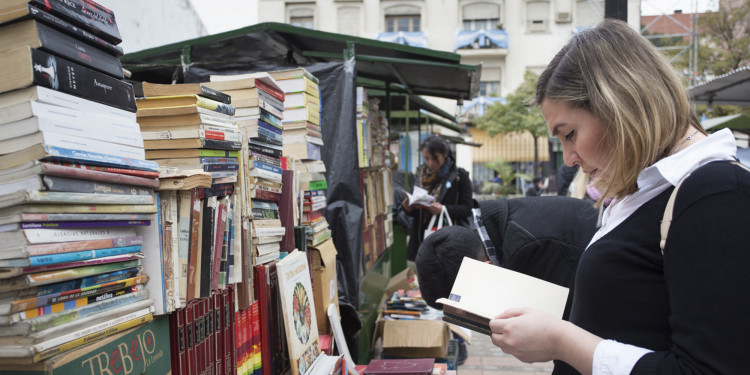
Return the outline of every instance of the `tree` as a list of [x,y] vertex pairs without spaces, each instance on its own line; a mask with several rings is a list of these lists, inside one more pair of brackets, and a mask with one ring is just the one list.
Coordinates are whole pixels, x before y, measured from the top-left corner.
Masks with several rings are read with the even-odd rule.
[[709,49],[713,52],[708,57],[708,65],[706,69],[712,74],[723,74],[747,64],[750,59],[750,1],[736,1],[733,6],[728,2],[721,1],[717,12],[709,12],[701,16],[698,21],[702,35],[709,41]]
[[538,75],[528,71],[524,74],[524,82],[511,94],[506,97],[506,103],[496,103],[488,107],[484,115],[475,121],[477,128],[486,130],[491,137],[498,134],[530,132],[534,141],[534,173],[537,177],[540,173],[539,168],[539,147],[538,142],[539,138],[547,136],[548,130],[540,110],[534,105],[529,102],[535,94]]
[[486,181],[480,190],[484,194],[498,194],[502,196],[506,196],[511,194],[516,193],[516,186],[514,182],[516,178],[531,180],[532,177],[515,171],[512,165],[501,158],[485,163],[486,167],[491,169],[496,172],[498,177],[501,179],[502,183],[497,183],[493,181]]

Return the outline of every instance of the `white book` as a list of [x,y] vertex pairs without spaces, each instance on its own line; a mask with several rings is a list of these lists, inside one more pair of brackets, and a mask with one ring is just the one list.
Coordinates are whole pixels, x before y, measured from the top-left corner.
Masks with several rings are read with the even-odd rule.
[[304,164],[307,169],[308,172],[318,172],[322,173],[326,172],[326,168],[324,162],[319,160],[313,160],[309,161],[303,161],[302,164]]
[[9,207],[24,203],[49,203],[72,204],[128,204],[137,205],[141,204],[146,205],[154,204],[155,199],[151,194],[133,195],[107,194],[87,193],[53,192],[32,190],[30,191],[17,191],[0,196],[0,208]]
[[[530,307],[544,311],[558,318],[562,317],[566,303],[569,289],[561,286],[517,272],[465,257],[460,267],[450,294],[449,298],[439,298],[435,302],[443,304],[444,315],[443,320],[489,335],[489,321],[497,315],[510,308]],[[487,286],[502,286],[497,288]]]
[[81,110],[63,107],[57,105],[35,101],[25,101],[20,103],[6,107],[0,109],[0,124],[5,124],[29,118],[34,116],[51,118],[68,122],[79,122],[84,123],[90,127],[97,126],[110,126],[122,132],[133,133],[139,133],[139,124],[134,120],[108,116],[105,114],[94,112],[85,112]]
[[283,236],[265,236],[261,237],[253,238],[253,243],[257,245],[264,244],[279,242],[283,241]]
[[320,113],[319,108],[300,107],[287,109],[284,112],[283,122],[286,123],[287,122],[306,121],[316,125],[320,125]]
[[230,128],[224,128],[205,126],[201,125],[201,129],[183,130],[179,130],[175,131],[171,130],[161,131],[145,131],[141,133],[143,140],[181,139],[192,138],[208,138],[226,140],[239,142],[241,139],[241,134],[239,130]]
[[285,110],[292,108],[299,107],[313,107],[319,109],[320,107],[320,100],[319,98],[304,92],[299,92],[295,93],[290,93],[286,94],[284,102],[284,106]]
[[306,143],[311,143],[320,146],[324,146],[324,142],[323,142],[322,138],[310,136],[305,134],[298,134],[296,135],[284,135],[283,140],[283,144]]
[[7,92],[0,95],[0,108],[10,106],[31,100],[77,110],[88,113],[94,113],[100,115],[111,117],[126,121],[136,122],[136,113],[130,112],[110,106],[40,86],[33,86],[23,89]]
[[23,150],[32,146],[39,144],[68,149],[92,152],[126,158],[145,160],[145,152],[143,148],[128,146],[114,143],[83,138],[77,136],[50,132],[48,131],[41,131],[27,135],[0,141],[0,153],[5,154]]
[[286,234],[286,229],[282,227],[257,227],[253,226],[251,234],[253,237],[274,236],[282,236]]
[[[266,72],[257,72],[253,73],[250,73],[234,75],[210,75],[208,79],[212,82],[242,81],[249,82],[249,79],[259,80],[277,90],[284,92],[279,86],[276,81],[271,75]],[[248,83],[245,88],[250,88],[255,87],[254,83]],[[212,86],[210,83],[206,85],[211,88]]]
[[256,255],[259,256],[265,255],[269,253],[276,252],[278,253],[280,250],[280,243],[276,242],[275,243],[259,244],[255,246],[256,250]]
[[261,168],[253,168],[248,171],[248,176],[262,178],[277,182],[281,182],[282,180],[281,174],[272,172]]
[[105,239],[109,239],[121,237],[132,237],[136,236],[136,232],[134,228],[130,227],[102,227],[102,228],[62,229],[21,229],[0,233],[0,250],[13,248],[30,244],[53,243],[59,242],[82,241]]
[[0,125],[0,139],[13,139],[31,134],[37,132],[49,132],[68,135],[100,141],[109,142],[139,148],[143,148],[143,138],[140,132],[131,132],[125,131],[118,127],[108,124],[103,121],[95,123],[88,123],[76,120],[72,121],[65,121],[55,118],[35,116],[21,120]]

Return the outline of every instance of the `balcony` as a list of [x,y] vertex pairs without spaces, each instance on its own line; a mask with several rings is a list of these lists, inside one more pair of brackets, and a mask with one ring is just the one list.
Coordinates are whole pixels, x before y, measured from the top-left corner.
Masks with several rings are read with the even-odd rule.
[[427,48],[426,37],[425,32],[409,32],[399,31],[397,32],[386,32],[378,33],[375,39],[381,41],[394,43],[406,45],[414,47],[420,47]]
[[483,30],[461,30],[457,32],[456,44],[455,49],[486,49],[493,48],[508,49],[508,38],[507,31],[499,29],[487,30],[481,29]]

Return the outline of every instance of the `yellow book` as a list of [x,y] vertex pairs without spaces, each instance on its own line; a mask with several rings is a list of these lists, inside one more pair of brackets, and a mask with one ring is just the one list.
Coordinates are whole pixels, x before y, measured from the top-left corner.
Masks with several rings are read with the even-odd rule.
[[136,102],[139,116],[145,114],[148,110],[163,109],[177,107],[199,107],[230,115],[234,115],[235,110],[234,106],[197,95],[177,95],[173,96],[161,96],[141,98],[137,99]]

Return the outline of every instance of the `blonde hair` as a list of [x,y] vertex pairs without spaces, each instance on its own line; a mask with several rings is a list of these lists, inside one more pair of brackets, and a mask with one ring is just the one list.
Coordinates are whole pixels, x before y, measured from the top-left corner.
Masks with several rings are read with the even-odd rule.
[[585,198],[587,193],[586,188],[590,181],[590,175],[584,172],[582,168],[579,168],[570,184],[568,192],[568,196],[575,198],[581,199]]
[[559,51],[539,78],[535,98],[539,106],[545,99],[567,103],[573,108],[582,108],[587,110],[605,126],[605,137],[602,141],[612,148],[613,160],[606,168],[610,169],[612,178],[607,181],[597,181],[596,187],[604,193],[597,206],[607,197],[620,197],[637,192],[637,177],[642,170],[670,154],[689,127],[693,126],[705,134],[691,108],[688,96],[676,72],[653,45],[624,22],[615,20],[605,20],[595,27],[577,34]]

